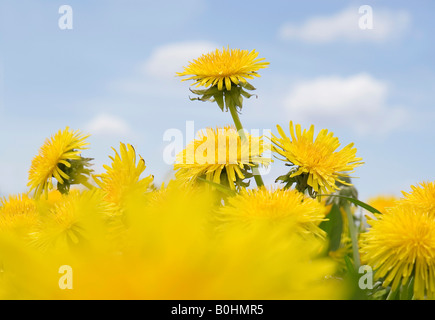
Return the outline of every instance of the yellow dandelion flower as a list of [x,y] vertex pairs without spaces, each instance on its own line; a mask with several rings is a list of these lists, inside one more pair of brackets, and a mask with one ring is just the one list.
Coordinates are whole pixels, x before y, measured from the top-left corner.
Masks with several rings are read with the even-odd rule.
[[289,178],[300,177],[304,177],[306,185],[315,191],[324,193],[333,192],[339,189],[336,183],[340,183],[344,185],[351,185],[346,181],[349,177],[349,173],[353,172],[354,168],[363,165],[362,158],[356,158],[356,153],[357,149],[353,147],[353,143],[347,145],[339,151],[336,150],[340,145],[339,139],[326,129],[321,130],[314,140],[314,126],[312,125],[309,130],[304,129],[302,132],[299,124],[294,126],[292,121],[290,121],[289,129],[290,129],[291,138],[286,135],[281,127],[277,124],[277,128],[281,137],[272,136],[272,142],[277,146],[273,146],[273,150],[283,157],[283,161],[289,162],[291,166],[296,166],[290,173]]
[[12,230],[21,235],[25,236],[37,222],[39,217],[37,207],[34,199],[29,198],[27,194],[21,194],[17,195],[11,195],[7,198],[0,199],[0,231]]
[[267,165],[270,159],[259,157],[264,151],[262,138],[257,138],[250,135],[246,135],[246,139],[241,139],[235,128],[229,126],[222,128],[207,128],[205,132],[201,132],[199,138],[190,143],[184,150],[177,155],[176,162],[174,166],[175,174],[176,178],[187,183],[196,183],[198,178],[204,178],[215,183],[219,183],[228,184],[230,188],[234,190],[237,183],[246,178],[248,169],[262,164]]
[[48,250],[51,252],[64,252],[68,249],[73,248],[80,248],[82,252],[93,245],[91,239],[97,239],[98,242],[103,241],[104,227],[103,213],[104,215],[106,208],[102,199],[102,194],[96,190],[82,191],[74,189],[68,194],[64,194],[41,218],[39,223],[31,234],[31,244],[44,252]]
[[369,199],[368,199],[367,203],[374,208],[378,210],[382,213],[385,214],[387,211],[387,209],[395,206],[399,200],[399,198],[393,195],[378,195],[380,196],[373,197]]
[[132,145],[128,144],[120,143],[120,154],[113,148],[116,157],[108,156],[112,161],[111,167],[107,165],[102,166],[106,169],[106,172],[99,175],[94,175],[94,179],[98,186],[107,194],[104,200],[121,207],[127,197],[140,194],[145,194],[153,180],[153,175],[141,179],[141,175],[146,168],[144,159],[141,156],[137,163],[136,152]]
[[178,76],[191,76],[181,81],[192,80],[197,81],[193,84],[197,87],[202,86],[208,87],[217,85],[218,90],[223,90],[224,84],[227,91],[231,89],[232,84],[246,83],[248,79],[253,79],[253,77],[259,77],[258,70],[262,68],[266,68],[269,62],[262,62],[265,58],[257,58],[259,53],[254,50],[250,51],[246,50],[223,48],[223,51],[217,50],[203,55],[189,64],[182,73],[177,73]]
[[219,218],[224,221],[232,221],[245,223],[260,222],[264,221],[281,224],[288,224],[296,229],[302,234],[314,234],[320,236],[324,236],[324,232],[319,228],[319,224],[324,220],[328,209],[321,203],[311,198],[307,198],[301,193],[295,190],[283,190],[279,189],[275,190],[268,190],[264,188],[250,190],[248,189],[243,189],[235,196],[228,199],[228,204],[222,207],[219,212]]
[[363,262],[373,267],[376,279],[383,279],[383,284],[386,288],[389,284],[394,292],[400,284],[405,285],[411,277],[414,277],[414,299],[435,299],[435,218],[427,212],[422,211],[417,207],[406,204],[401,204],[387,209],[387,214],[376,214],[377,219],[367,221],[371,226],[368,232],[361,234],[361,257]]
[[35,190],[35,197],[38,198],[43,191],[46,195],[53,187],[52,176],[62,185],[67,182],[71,177],[65,171],[71,167],[71,162],[75,160],[80,161],[83,159],[80,155],[80,151],[86,149],[89,143],[84,142],[88,136],[85,136],[78,131],[72,131],[67,126],[65,130],[60,130],[53,136],[45,141],[45,144],[41,147],[37,156],[33,158],[29,172],[29,180],[28,184],[30,191]]
[[415,207],[417,207],[424,212],[426,212],[435,217],[435,182],[423,182],[416,186],[411,186],[412,191],[410,193],[402,192],[404,196],[403,201]]

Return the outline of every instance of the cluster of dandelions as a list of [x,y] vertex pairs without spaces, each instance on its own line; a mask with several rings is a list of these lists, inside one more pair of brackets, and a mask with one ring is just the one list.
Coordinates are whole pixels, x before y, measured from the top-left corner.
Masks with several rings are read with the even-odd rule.
[[[247,81],[259,76],[257,71],[268,66],[257,52],[224,48],[202,56],[192,62],[179,74],[203,89],[191,89],[199,97],[190,99],[215,102],[221,110],[230,112],[234,125],[207,128],[179,154],[174,165],[175,177],[167,184],[155,186],[153,175],[145,174],[145,161],[130,144],[120,143],[102,174],[93,174],[91,159],[81,156],[88,149],[87,136],[68,127],[46,140],[30,166],[28,192],[0,199],[0,298],[7,299],[354,299],[435,299],[435,184],[422,183],[401,199],[380,197],[367,204],[357,199],[357,191],[351,182],[352,172],[363,163],[352,143],[340,149],[340,140],[325,128],[315,135],[314,126],[304,129],[290,120],[287,133],[280,125],[270,139],[251,136],[244,131],[240,119],[244,98],[250,98],[255,88]],[[276,179],[276,185],[265,186],[259,169],[274,161],[264,155],[269,151],[290,170]],[[364,264],[374,271],[363,279],[358,268]],[[367,222],[356,210],[361,207],[368,216]],[[71,273],[62,277],[63,269]]]

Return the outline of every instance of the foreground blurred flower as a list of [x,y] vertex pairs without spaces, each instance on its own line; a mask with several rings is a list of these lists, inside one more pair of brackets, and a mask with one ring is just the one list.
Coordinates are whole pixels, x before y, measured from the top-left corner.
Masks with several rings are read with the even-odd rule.
[[92,170],[88,169],[90,158],[84,158],[80,156],[80,151],[86,149],[89,143],[84,142],[88,136],[85,136],[78,131],[72,131],[67,126],[65,130],[60,130],[53,136],[45,141],[45,144],[40,148],[39,153],[32,161],[31,167],[29,171],[29,180],[28,184],[30,191],[34,190],[35,198],[39,198],[43,192],[47,195],[49,190],[53,189],[52,177],[56,178],[58,189],[63,192],[68,192],[69,188],[71,184],[87,183],[88,176]]
[[386,209],[386,214],[377,214],[375,219],[367,220],[371,227],[368,232],[361,235],[362,239],[361,244],[362,261],[374,268],[376,278],[383,279],[383,287],[390,285],[393,292],[401,285],[407,285],[412,278],[414,282],[414,299],[435,299],[435,219],[429,212],[421,210],[421,208],[405,203],[399,203],[398,205]]
[[291,120],[289,127],[291,138],[287,136],[278,124],[277,128],[281,137],[277,137],[273,135],[272,142],[277,146],[273,146],[273,150],[283,157],[282,161],[293,167],[287,175],[282,176],[277,179],[286,184],[286,189],[295,183],[298,190],[302,192],[308,190],[310,195],[314,196],[319,192],[324,193],[333,192],[340,189],[336,184],[350,185],[345,178],[349,178],[349,173],[353,172],[354,168],[363,164],[362,159],[355,156],[357,150],[353,146],[353,142],[339,151],[336,151],[340,144],[338,138],[333,136],[333,133],[325,129],[321,130],[314,141],[314,126],[312,125],[308,131],[305,128],[302,132],[299,123],[295,128]]
[[184,72],[177,73],[178,76],[191,76],[181,81],[192,80],[197,81],[193,84],[197,87],[202,86],[208,87],[217,85],[218,90],[223,90],[224,84],[227,91],[231,90],[232,84],[247,83],[246,79],[253,79],[254,76],[259,77],[257,71],[262,68],[266,68],[269,62],[261,62],[265,58],[257,58],[258,54],[255,50],[250,51],[246,50],[223,48],[222,52],[216,48],[216,51],[203,55],[189,64],[189,66],[184,68]]
[[109,156],[112,161],[111,167],[107,165],[102,166],[106,169],[106,172],[98,175],[93,176],[95,181],[105,194],[105,200],[121,208],[127,198],[145,194],[150,186],[154,177],[151,175],[141,179],[141,175],[146,168],[144,159],[141,156],[137,163],[136,152],[132,145],[128,144],[120,143],[120,153],[112,148],[115,153],[115,157]]
[[201,132],[200,137],[192,142],[181,152],[177,155],[177,159],[174,168],[176,178],[187,183],[197,183],[199,177],[215,183],[221,183],[228,186],[234,190],[236,186],[247,186],[242,180],[253,176],[250,170],[260,164],[267,165],[271,160],[260,156],[264,150],[263,142],[262,138],[257,138],[247,134],[246,139],[241,139],[238,133],[233,127],[228,126],[223,128],[207,128],[205,133]]
[[324,232],[319,228],[319,224],[324,220],[328,208],[321,203],[313,199],[304,197],[301,193],[295,190],[268,190],[264,188],[252,190],[242,189],[240,193],[235,196],[228,199],[228,204],[222,207],[219,212],[218,218],[225,222],[233,222],[247,224],[266,222],[274,224],[287,225],[293,230],[297,230],[301,234],[313,234],[319,236],[324,236]]
[[[64,195],[47,210],[41,217],[39,222],[30,234],[32,246],[44,252],[66,253],[69,249],[79,249],[83,252],[92,247],[92,239],[96,238],[100,241],[103,241],[102,232],[104,220],[103,217],[106,207],[102,199],[102,194],[96,189],[93,190],[81,191],[74,189],[68,195]],[[101,250],[102,246],[98,248]]]
[[25,237],[32,227],[37,223],[39,216],[36,204],[34,198],[29,198],[27,194],[20,194],[15,196],[11,195],[7,198],[0,199],[0,232],[10,231],[22,237]]

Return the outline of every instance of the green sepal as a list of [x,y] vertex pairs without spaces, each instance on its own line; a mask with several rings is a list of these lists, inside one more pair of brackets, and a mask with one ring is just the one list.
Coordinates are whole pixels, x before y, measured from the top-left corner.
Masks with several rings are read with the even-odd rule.
[[240,86],[248,90],[255,90],[257,89],[248,82],[240,82]]
[[63,164],[58,165],[59,169],[69,176],[69,179],[64,179],[63,183],[57,183],[57,187],[58,191],[64,194],[70,193],[69,192],[71,185],[76,184],[86,184],[88,180],[90,175],[94,171],[88,168],[93,165],[89,162],[94,158],[85,158],[81,157],[80,159],[70,160],[65,160],[70,164],[70,168]]

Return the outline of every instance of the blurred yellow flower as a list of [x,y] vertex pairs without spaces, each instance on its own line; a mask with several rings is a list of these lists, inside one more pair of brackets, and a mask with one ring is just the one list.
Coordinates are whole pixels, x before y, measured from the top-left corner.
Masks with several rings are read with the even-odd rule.
[[63,184],[71,178],[64,170],[71,167],[71,161],[76,160],[81,160],[80,151],[86,149],[89,143],[84,142],[88,136],[85,136],[78,131],[72,131],[67,126],[65,130],[60,130],[53,136],[45,141],[45,144],[41,147],[37,156],[33,158],[29,172],[28,186],[30,187],[30,191],[35,190],[35,198],[39,198],[43,191],[47,195],[49,190],[53,189],[52,177],[56,178],[59,184]]
[[[98,190],[82,191],[74,189],[68,195],[64,195],[41,217],[40,221],[35,227],[30,235],[32,246],[43,251],[54,252],[65,252],[71,249],[78,248],[84,251],[88,250],[88,247],[92,247],[91,239],[97,238],[103,235],[105,206],[101,195]],[[102,236],[99,241],[103,241]]]
[[347,185],[351,185],[343,179],[349,177],[349,173],[353,172],[354,168],[363,164],[362,159],[355,156],[357,150],[353,147],[353,143],[346,146],[339,151],[336,151],[340,144],[338,138],[333,136],[333,133],[325,129],[321,130],[314,140],[314,126],[312,125],[308,131],[305,129],[301,132],[301,127],[298,123],[295,127],[291,120],[289,126],[291,138],[287,136],[281,127],[277,124],[277,128],[281,137],[277,137],[273,135],[272,141],[275,145],[272,149],[284,158],[280,160],[288,162],[291,166],[295,166],[294,171],[291,173],[290,178],[302,175],[306,175],[306,183],[316,192],[320,192],[324,193],[333,192],[339,189],[336,184],[338,182]]
[[240,222],[245,224],[249,224],[263,222],[290,226],[292,230],[296,230],[301,234],[314,234],[318,236],[324,236],[324,231],[319,228],[319,224],[324,220],[328,209],[321,203],[314,199],[305,197],[303,194],[294,190],[268,190],[264,187],[260,189],[242,189],[240,193],[233,197],[228,198],[228,203],[219,210],[218,218],[226,222]]
[[384,195],[378,195],[380,196],[373,197],[369,199],[368,199],[367,203],[374,208],[378,210],[382,213],[386,213],[388,208],[394,207],[399,199],[398,197],[391,195],[392,196]]
[[269,62],[261,62],[265,58],[257,58],[258,54],[255,50],[250,51],[246,50],[223,48],[223,51],[217,50],[203,55],[189,64],[182,73],[177,73],[178,76],[191,76],[181,81],[192,80],[197,81],[193,84],[197,87],[202,86],[208,87],[217,85],[218,90],[223,90],[224,84],[227,91],[231,89],[232,84],[246,83],[246,79],[253,79],[253,77],[259,77],[257,71],[262,68],[266,68]]
[[234,190],[237,183],[246,178],[249,169],[260,164],[267,165],[271,160],[260,155],[264,152],[263,141],[261,137],[256,137],[246,134],[246,139],[242,139],[234,127],[228,126],[226,127],[213,129],[208,127],[205,132],[201,132],[199,138],[193,141],[181,152],[177,156],[174,168],[176,178],[187,183],[196,183],[198,178],[202,178],[217,183],[228,184],[229,187]]
[[33,198],[29,198],[27,194],[21,194],[17,195],[11,195],[7,198],[0,198],[0,232],[7,231],[5,230],[11,231],[23,237],[27,236],[27,234],[37,222],[39,218],[36,202]]

